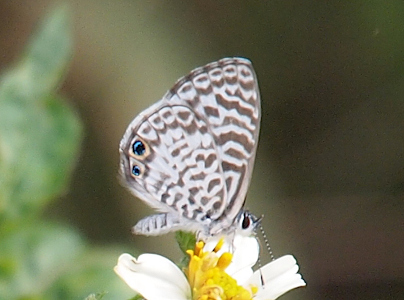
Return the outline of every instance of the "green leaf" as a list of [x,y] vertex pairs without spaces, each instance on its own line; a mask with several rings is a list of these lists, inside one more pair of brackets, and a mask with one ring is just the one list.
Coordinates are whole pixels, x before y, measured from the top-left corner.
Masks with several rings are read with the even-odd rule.
[[70,269],[72,264],[82,252],[84,248],[81,238],[73,231],[64,227],[53,224],[48,224],[42,223],[32,227],[29,223],[17,230],[1,236],[0,251],[0,299],[36,299],[35,296],[39,299],[43,299],[40,295],[52,285],[66,270]]
[[16,70],[25,80],[25,91],[21,92],[30,92],[28,96],[34,101],[41,101],[42,97],[55,90],[63,78],[70,62],[73,54],[72,29],[70,12],[67,5],[60,5],[50,12],[33,36]]
[[51,12],[34,35],[21,60],[16,67],[3,74],[0,80],[0,225],[4,219],[21,219],[33,216],[51,199],[63,192],[67,185],[75,161],[77,157],[82,131],[81,124],[75,112],[62,97],[56,95],[57,84],[62,80],[64,71],[66,69],[72,55],[72,39],[69,12],[65,6],[60,6]]
[[180,248],[184,255],[182,259],[176,264],[182,269],[186,268],[189,264],[190,258],[186,251],[195,248],[196,240],[195,234],[183,231],[177,231],[175,234],[177,242]]
[[190,249],[194,249],[195,248],[196,240],[195,234],[187,232],[181,231],[176,231],[175,236],[178,244],[182,252],[187,255],[186,251]]

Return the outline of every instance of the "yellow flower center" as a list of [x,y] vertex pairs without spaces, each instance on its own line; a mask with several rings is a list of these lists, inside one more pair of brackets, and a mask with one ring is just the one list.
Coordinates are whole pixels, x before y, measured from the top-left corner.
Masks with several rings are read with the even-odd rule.
[[228,252],[223,253],[220,257],[217,253],[221,248],[223,244],[223,239],[221,239],[212,252],[203,252],[204,243],[201,241],[197,243],[194,250],[188,250],[187,252],[190,256],[190,262],[186,272],[193,294],[193,300],[251,300],[257,290],[253,288],[249,291],[243,287],[238,285],[236,280],[226,273],[225,270],[230,264],[233,256]]

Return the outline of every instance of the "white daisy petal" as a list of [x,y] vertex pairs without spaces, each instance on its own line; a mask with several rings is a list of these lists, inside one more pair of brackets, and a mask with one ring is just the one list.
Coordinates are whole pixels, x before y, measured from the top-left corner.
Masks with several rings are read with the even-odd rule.
[[[226,269],[226,273],[228,274],[236,280],[238,284],[244,286],[244,283],[253,275],[253,271],[252,268],[245,268],[245,269],[237,271],[237,272],[230,274],[228,271],[228,269]],[[229,267],[230,268],[231,264]]]
[[[252,267],[256,264],[259,256],[259,245],[257,239],[253,236],[248,236],[237,234],[231,237],[227,237],[225,242],[218,253],[219,257],[223,252],[229,252],[233,254],[233,258],[231,263],[226,269],[226,273],[236,279],[237,283],[241,285],[253,275]],[[204,247],[204,251],[212,251],[215,247],[220,239],[219,237],[214,237],[207,240]]]
[[256,263],[258,259],[259,255],[259,245],[257,239],[254,237],[244,237],[239,235],[235,237],[234,242],[234,250],[232,263],[229,267],[229,271],[228,274],[231,274],[231,272],[237,272],[246,268],[252,268]]
[[234,249],[235,249],[232,262],[226,270],[226,273],[230,275],[241,285],[249,279],[253,274],[252,268],[256,263],[258,259],[259,253],[259,245],[257,239],[254,237],[248,237],[237,235],[234,240]]
[[[253,284],[261,287],[255,297],[253,298],[259,300],[270,299],[275,299],[287,292],[298,287],[305,286],[306,284],[299,273],[297,273],[299,268],[294,257],[291,255],[286,255],[266,265],[262,268],[254,273],[252,277],[248,280],[248,284]],[[261,275],[265,284],[266,285],[261,286]]]
[[203,249],[203,251],[208,252],[212,252],[213,250],[216,246],[221,238],[222,237],[210,237],[205,240],[203,240],[204,244]]
[[185,276],[177,266],[169,260],[159,255],[153,254],[146,254],[140,255],[137,259],[128,254],[123,254],[118,258],[118,263],[114,270],[128,285],[131,288],[140,294],[148,300],[159,300],[164,299],[183,300],[191,299],[191,294],[190,287]]

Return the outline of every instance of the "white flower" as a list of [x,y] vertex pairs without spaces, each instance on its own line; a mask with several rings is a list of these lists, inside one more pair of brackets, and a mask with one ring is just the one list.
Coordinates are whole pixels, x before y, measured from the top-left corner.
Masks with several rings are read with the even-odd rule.
[[185,274],[174,264],[169,260],[159,255],[153,254],[142,254],[137,259],[128,254],[123,254],[119,257],[117,266],[113,269],[131,288],[148,300],[165,300],[218,299],[243,299],[272,300],[276,299],[291,289],[306,285],[298,271],[298,266],[292,255],[286,255],[271,262],[255,272],[251,268],[256,262],[258,258],[258,243],[254,237],[236,236],[231,244],[222,241],[209,242],[205,245],[202,241],[197,243],[194,250],[189,250],[190,262]]
[[165,299],[170,300],[191,299],[191,291],[190,286],[184,274],[173,262],[162,256],[154,254],[142,254],[137,259],[126,253],[120,256],[114,270],[127,284],[132,289],[148,300],[158,300]]
[[[297,273],[299,268],[295,259],[292,255],[285,255],[267,264],[258,271],[254,272],[253,276],[245,284],[253,284],[261,287],[254,296],[254,299],[260,300],[269,299],[276,299],[285,293],[295,288],[305,286],[306,284],[301,275]],[[261,286],[261,275],[265,284],[265,286]]]

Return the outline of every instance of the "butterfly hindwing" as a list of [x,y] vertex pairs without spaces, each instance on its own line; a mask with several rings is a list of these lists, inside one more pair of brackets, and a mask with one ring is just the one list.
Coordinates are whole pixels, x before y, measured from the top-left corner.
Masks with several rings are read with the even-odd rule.
[[[144,112],[145,117],[138,123],[136,119],[132,127],[128,130],[127,141],[121,147],[124,154],[123,163],[126,180],[129,184],[129,188],[140,198],[150,205],[161,211],[174,213],[193,222],[204,224],[210,223],[210,218],[217,219],[223,212],[225,208],[226,190],[223,172],[213,138],[205,121],[198,118],[190,108],[178,105],[170,106],[163,103],[157,109],[153,107]],[[145,149],[141,155],[137,155],[133,147],[140,142]],[[139,168],[137,175],[132,172],[135,167]]]

